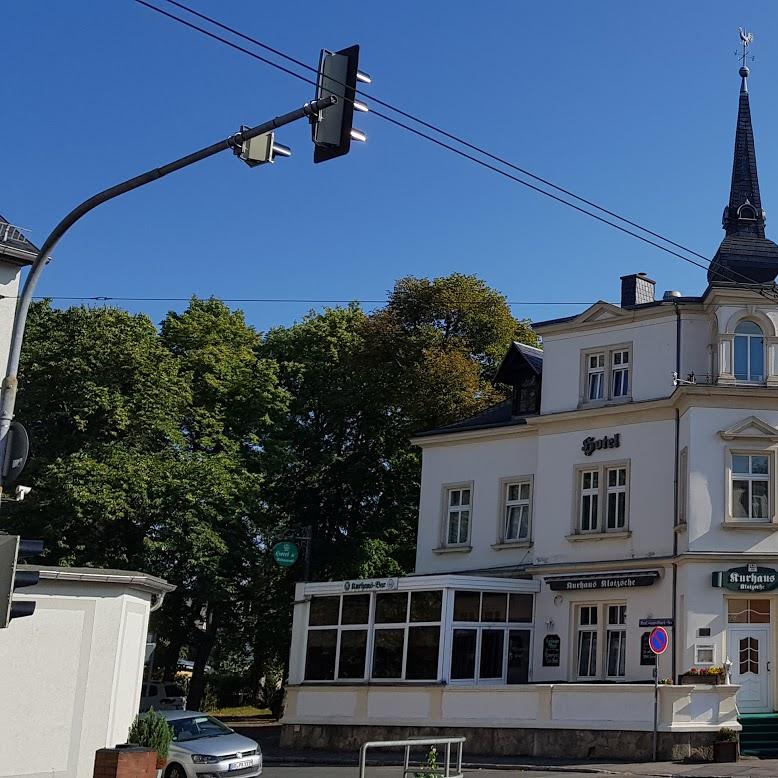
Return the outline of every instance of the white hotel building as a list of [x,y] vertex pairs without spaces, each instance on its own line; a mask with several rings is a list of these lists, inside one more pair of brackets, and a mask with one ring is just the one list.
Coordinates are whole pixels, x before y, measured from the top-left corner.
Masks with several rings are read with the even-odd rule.
[[[773,713],[778,704],[778,636],[772,628],[778,612],[778,245],[765,238],[747,87],[748,69],[742,69],[731,192],[723,217],[724,238],[708,273],[708,286],[699,298],[668,292],[656,299],[653,281],[640,273],[622,277],[621,306],[599,301],[578,315],[535,324],[543,350],[513,343],[494,380],[512,387],[512,399],[471,419],[420,434],[413,442],[424,451],[415,574],[397,581],[300,583],[297,588],[284,735],[286,743],[350,747],[372,738],[438,732],[467,735],[466,751],[533,755],[560,752],[570,756],[638,756],[650,753],[653,724],[653,658],[641,620],[670,619],[670,649],[661,657],[659,706],[660,756],[685,756],[707,746],[720,726],[747,727],[748,713]],[[679,683],[687,670],[729,665],[731,683]]]

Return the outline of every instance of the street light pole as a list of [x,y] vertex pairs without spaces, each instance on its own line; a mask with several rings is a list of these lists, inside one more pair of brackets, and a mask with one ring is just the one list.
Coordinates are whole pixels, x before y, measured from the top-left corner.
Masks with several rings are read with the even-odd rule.
[[[5,463],[9,428],[13,418],[18,384],[17,376],[21,350],[28,312],[36,286],[51,253],[64,234],[82,217],[98,206],[117,197],[212,156],[223,151],[241,148],[244,142],[306,117],[317,117],[320,112],[337,104],[337,98],[332,95],[306,103],[300,108],[256,126],[244,129],[220,141],[160,167],[155,168],[103,191],[84,201],[65,216],[46,239],[33,262],[24,284],[16,309],[5,378],[2,383],[0,402],[0,463]],[[0,501],[3,495],[4,475],[0,466]]]

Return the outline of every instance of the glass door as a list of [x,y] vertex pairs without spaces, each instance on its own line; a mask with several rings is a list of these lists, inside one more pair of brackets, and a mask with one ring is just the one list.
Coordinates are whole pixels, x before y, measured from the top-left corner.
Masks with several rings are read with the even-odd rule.
[[531,635],[531,631],[526,629],[509,629],[507,665],[507,684],[523,684],[528,682]]

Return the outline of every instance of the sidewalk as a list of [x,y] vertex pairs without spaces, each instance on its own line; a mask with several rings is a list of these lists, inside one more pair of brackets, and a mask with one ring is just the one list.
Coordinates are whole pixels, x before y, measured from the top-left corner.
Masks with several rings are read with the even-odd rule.
[[[745,778],[778,778],[778,760],[744,757],[739,762],[718,764],[710,763],[653,762],[643,763],[520,757],[496,757],[474,756],[468,759],[465,746],[465,767],[469,769],[484,769],[514,771],[524,771],[632,776],[666,778],[733,778],[741,776]],[[309,750],[301,751],[282,749],[279,744],[280,728],[276,722],[262,721],[225,721],[227,725],[260,743],[265,764],[269,765],[353,766],[357,764],[357,753],[351,752]],[[375,751],[368,761],[370,765],[397,764],[397,753]]]

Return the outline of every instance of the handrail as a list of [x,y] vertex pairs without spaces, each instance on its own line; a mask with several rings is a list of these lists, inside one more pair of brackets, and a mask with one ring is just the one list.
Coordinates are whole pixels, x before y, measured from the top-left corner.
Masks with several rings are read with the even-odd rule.
[[[401,747],[405,748],[403,772],[403,778],[411,774],[424,773],[429,776],[440,776],[444,778],[463,778],[462,768],[463,754],[463,746],[466,739],[463,735],[458,737],[418,739],[388,741],[370,741],[363,744],[360,749],[359,768],[359,778],[365,778],[366,764],[366,756],[368,748],[394,748]],[[433,769],[424,766],[416,767],[410,767],[410,748],[416,746],[435,746],[438,745],[445,745],[445,764]],[[451,745],[457,745],[456,768],[456,773],[451,772]]]

